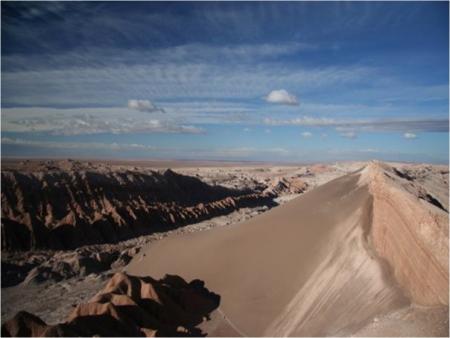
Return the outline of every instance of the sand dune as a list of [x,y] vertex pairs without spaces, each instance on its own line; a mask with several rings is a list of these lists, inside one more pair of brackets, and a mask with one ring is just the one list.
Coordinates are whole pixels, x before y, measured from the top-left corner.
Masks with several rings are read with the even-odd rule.
[[[363,329],[377,317],[413,305],[421,305],[448,308],[448,224],[446,211],[420,197],[419,192],[407,186],[415,185],[390,167],[373,162],[364,169],[332,181],[309,192],[286,204],[254,218],[241,225],[174,237],[152,244],[143,255],[138,255],[126,269],[132,274],[162,277],[167,273],[180,275],[187,280],[197,278],[206,281],[206,287],[221,295],[221,305],[205,328],[210,335],[258,335],[281,336],[351,335]],[[443,326],[443,334],[448,334],[448,327]]]

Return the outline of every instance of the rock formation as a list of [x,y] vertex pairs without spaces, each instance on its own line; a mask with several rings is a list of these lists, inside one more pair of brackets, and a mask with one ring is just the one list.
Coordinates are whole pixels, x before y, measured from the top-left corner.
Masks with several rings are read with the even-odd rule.
[[292,194],[299,194],[304,192],[308,189],[308,184],[303,180],[299,178],[294,178],[289,180],[285,178],[278,178],[273,181],[264,191],[265,194],[270,194],[274,196],[280,196]]
[[60,166],[51,166],[40,170],[26,171],[8,170],[2,171],[2,250],[57,249],[72,249],[84,245],[102,243],[111,243],[154,232],[164,230],[226,214],[240,208],[268,204],[273,204],[272,196],[259,194],[249,190],[230,189],[220,186],[210,186],[197,178],[178,174],[171,170],[142,172],[126,170],[96,170],[92,169],[74,170]]
[[155,280],[149,277],[135,277],[120,273],[116,273],[101,291],[87,303],[78,305],[63,324],[48,325],[36,316],[26,312],[20,312],[2,325],[2,336],[52,336],[56,337],[69,336],[203,336],[204,334],[197,326],[208,318],[209,314],[220,305],[220,297],[206,289],[203,282],[199,280],[194,280],[188,283],[180,277],[168,275],[160,280]]
[[373,197],[373,205],[370,241],[379,255],[389,263],[393,270],[396,280],[405,290],[408,295],[417,305],[436,305],[443,304],[448,305],[448,285],[449,281],[448,262],[448,230],[448,200],[443,206],[432,197],[434,192],[428,191],[420,184],[414,184],[415,179],[411,176],[403,173],[397,169],[380,163],[371,163],[363,171],[360,184],[368,184],[370,193]]

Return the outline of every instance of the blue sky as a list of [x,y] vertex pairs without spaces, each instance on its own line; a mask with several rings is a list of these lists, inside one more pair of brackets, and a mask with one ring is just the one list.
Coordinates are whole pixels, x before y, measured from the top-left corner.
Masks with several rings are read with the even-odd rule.
[[244,160],[287,162],[308,162],[373,159],[430,162],[448,162],[449,61],[448,2],[210,2],[159,3],[143,2],[2,2],[2,157],[73,157],[146,159],[150,158]]

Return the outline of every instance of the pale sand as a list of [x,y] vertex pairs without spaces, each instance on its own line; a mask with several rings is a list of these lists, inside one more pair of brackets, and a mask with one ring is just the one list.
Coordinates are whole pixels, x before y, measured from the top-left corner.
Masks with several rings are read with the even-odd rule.
[[206,232],[172,237],[149,246],[144,256],[138,255],[127,268],[128,273],[139,275],[150,275],[158,279],[166,274],[177,274],[188,280],[197,278],[206,281],[206,287],[221,295],[220,308],[205,327],[209,335],[251,335],[287,336],[350,335],[371,322],[374,317],[407,306],[410,301],[393,277],[390,266],[380,259],[368,239],[371,230],[373,201],[367,184],[359,184],[360,172],[336,179],[292,201],[237,226],[216,229]]

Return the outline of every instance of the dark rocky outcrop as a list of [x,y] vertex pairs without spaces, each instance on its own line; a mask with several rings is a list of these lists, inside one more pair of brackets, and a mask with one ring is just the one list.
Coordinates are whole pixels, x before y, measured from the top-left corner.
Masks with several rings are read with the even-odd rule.
[[151,171],[141,172],[137,171],[104,169],[98,170],[83,168],[79,170],[67,169],[60,167],[52,167],[45,170],[31,171],[5,170],[1,173],[2,189],[2,250],[57,249],[72,249],[85,245],[103,243],[113,243],[138,236],[150,234],[157,231],[163,231],[229,213],[239,208],[263,205],[274,205],[273,198],[275,194],[264,194],[246,189],[241,190],[209,185],[194,177],[179,174],[169,169],[163,172]]
[[17,313],[14,317],[3,324],[1,330],[2,336],[52,336],[56,337],[69,336],[204,336],[198,325],[209,318],[209,314],[219,306],[220,296],[209,291],[201,280],[194,280],[189,283],[177,276],[167,275],[162,280],[156,280],[150,277],[136,277],[127,275],[123,273],[116,273],[102,290],[87,303],[78,305],[63,324],[48,325],[38,317],[24,311]]

